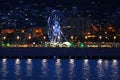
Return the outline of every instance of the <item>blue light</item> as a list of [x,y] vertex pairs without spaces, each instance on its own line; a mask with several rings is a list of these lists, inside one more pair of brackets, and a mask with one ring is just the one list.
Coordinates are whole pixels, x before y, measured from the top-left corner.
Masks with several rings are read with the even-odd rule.
[[58,43],[63,42],[63,38],[66,42],[66,38],[64,36],[62,31],[61,30],[62,25],[63,21],[63,15],[60,11],[56,10],[53,10],[49,18],[48,19],[48,28],[49,26],[48,31],[48,35],[50,42],[54,43]]

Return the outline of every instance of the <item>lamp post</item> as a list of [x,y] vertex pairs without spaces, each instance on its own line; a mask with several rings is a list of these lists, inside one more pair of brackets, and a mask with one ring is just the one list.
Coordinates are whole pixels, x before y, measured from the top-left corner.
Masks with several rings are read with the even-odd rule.
[[88,38],[86,35],[85,37],[86,43]]
[[100,41],[101,43],[102,36],[99,36]]
[[31,36],[28,36],[28,39],[31,40]]
[[46,37],[45,35],[43,38],[45,43]]
[[20,37],[19,36],[15,37],[17,38],[17,45],[19,42]]
[[114,44],[116,41],[116,36],[112,37],[114,38]]
[[46,37],[45,35],[43,38],[45,43]]
[[28,45],[31,46],[30,43],[31,45],[31,35],[29,35],[28,38]]
[[73,36],[71,36],[71,41],[73,41]]
[[60,43],[60,36],[58,36],[58,40]]
[[6,37],[6,36],[4,36],[3,38],[5,41]]
[[44,48],[46,44],[46,42],[45,44],[46,36],[43,36],[44,44]]
[[99,44],[98,46],[101,47],[101,42],[100,44],[102,37],[103,36],[99,36],[99,41],[100,39]]

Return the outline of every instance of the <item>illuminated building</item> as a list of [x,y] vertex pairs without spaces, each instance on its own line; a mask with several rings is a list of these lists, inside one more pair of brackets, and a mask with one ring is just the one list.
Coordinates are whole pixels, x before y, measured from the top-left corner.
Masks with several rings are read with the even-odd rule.
[[[65,31],[63,31],[67,33],[66,34],[72,33],[70,34],[72,35],[80,35],[85,36],[83,35],[87,32],[90,32],[90,28],[92,27],[92,24],[90,19],[85,17],[70,17],[66,19],[66,26],[64,28]],[[67,28],[67,29],[66,30],[66,28]]]

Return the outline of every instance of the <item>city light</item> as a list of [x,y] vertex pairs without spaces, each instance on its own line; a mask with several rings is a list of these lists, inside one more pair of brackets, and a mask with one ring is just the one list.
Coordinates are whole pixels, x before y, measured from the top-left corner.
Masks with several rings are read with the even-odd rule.
[[10,43],[5,44],[7,45],[8,48],[10,45]]
[[18,41],[20,38],[19,36],[16,37]]
[[[41,12],[40,8],[35,9],[31,7],[32,8],[23,8],[29,3],[26,3],[21,6],[19,3],[18,6],[13,5],[15,6],[14,7],[7,11],[7,9],[0,12],[1,17],[0,28],[1,28],[0,35],[0,46],[3,47],[52,47],[51,44],[52,43],[58,44],[59,45],[53,47],[64,47],[60,45],[64,43],[62,42],[68,42],[73,43],[68,46],[80,48],[87,47],[91,48],[99,47],[103,48],[104,47],[110,48],[115,47],[119,48],[120,46],[120,37],[119,18],[119,14],[120,10],[117,8],[109,10],[111,11],[105,10],[104,11],[104,8],[102,13],[97,10],[94,10],[95,7],[90,7],[88,10],[84,9],[79,11],[79,7],[82,5],[78,5],[76,10],[75,6],[70,5],[68,8],[68,5],[63,6],[62,2],[58,5],[56,5],[61,7],[61,9],[60,9],[57,7],[53,6],[54,8],[50,10],[45,8]],[[44,3],[40,3],[45,5],[37,5],[39,4],[33,2],[34,3],[28,5],[36,5],[40,7],[44,6],[48,7],[48,5]],[[110,15],[109,12],[112,12]],[[20,14],[17,16],[15,15]],[[93,14],[96,13],[95,15]],[[97,14],[100,13],[102,14]],[[75,12],[74,10],[75,8]],[[65,37],[64,35],[65,33]]]
[[6,36],[4,36],[3,38],[5,41],[6,37]]
[[81,43],[80,46],[82,48],[85,46],[84,43]]
[[30,41],[31,37],[31,36],[29,36],[28,38]]
[[99,36],[100,41],[102,38],[102,36]]
[[115,41],[116,37],[116,36],[113,37]]
[[86,41],[88,38],[86,35],[85,37]]

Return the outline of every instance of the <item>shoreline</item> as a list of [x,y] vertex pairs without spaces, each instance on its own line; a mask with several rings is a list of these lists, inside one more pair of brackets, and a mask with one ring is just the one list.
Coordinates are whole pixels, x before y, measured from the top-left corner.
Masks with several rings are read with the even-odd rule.
[[62,59],[66,58],[68,59],[70,58],[74,58],[79,59],[80,57],[80,59],[84,58],[95,59],[102,58],[100,59],[104,58],[102,59],[106,58],[105,59],[109,58],[107,59],[112,58],[116,58],[120,59],[120,49],[118,48],[0,48],[0,58],[64,58]]

